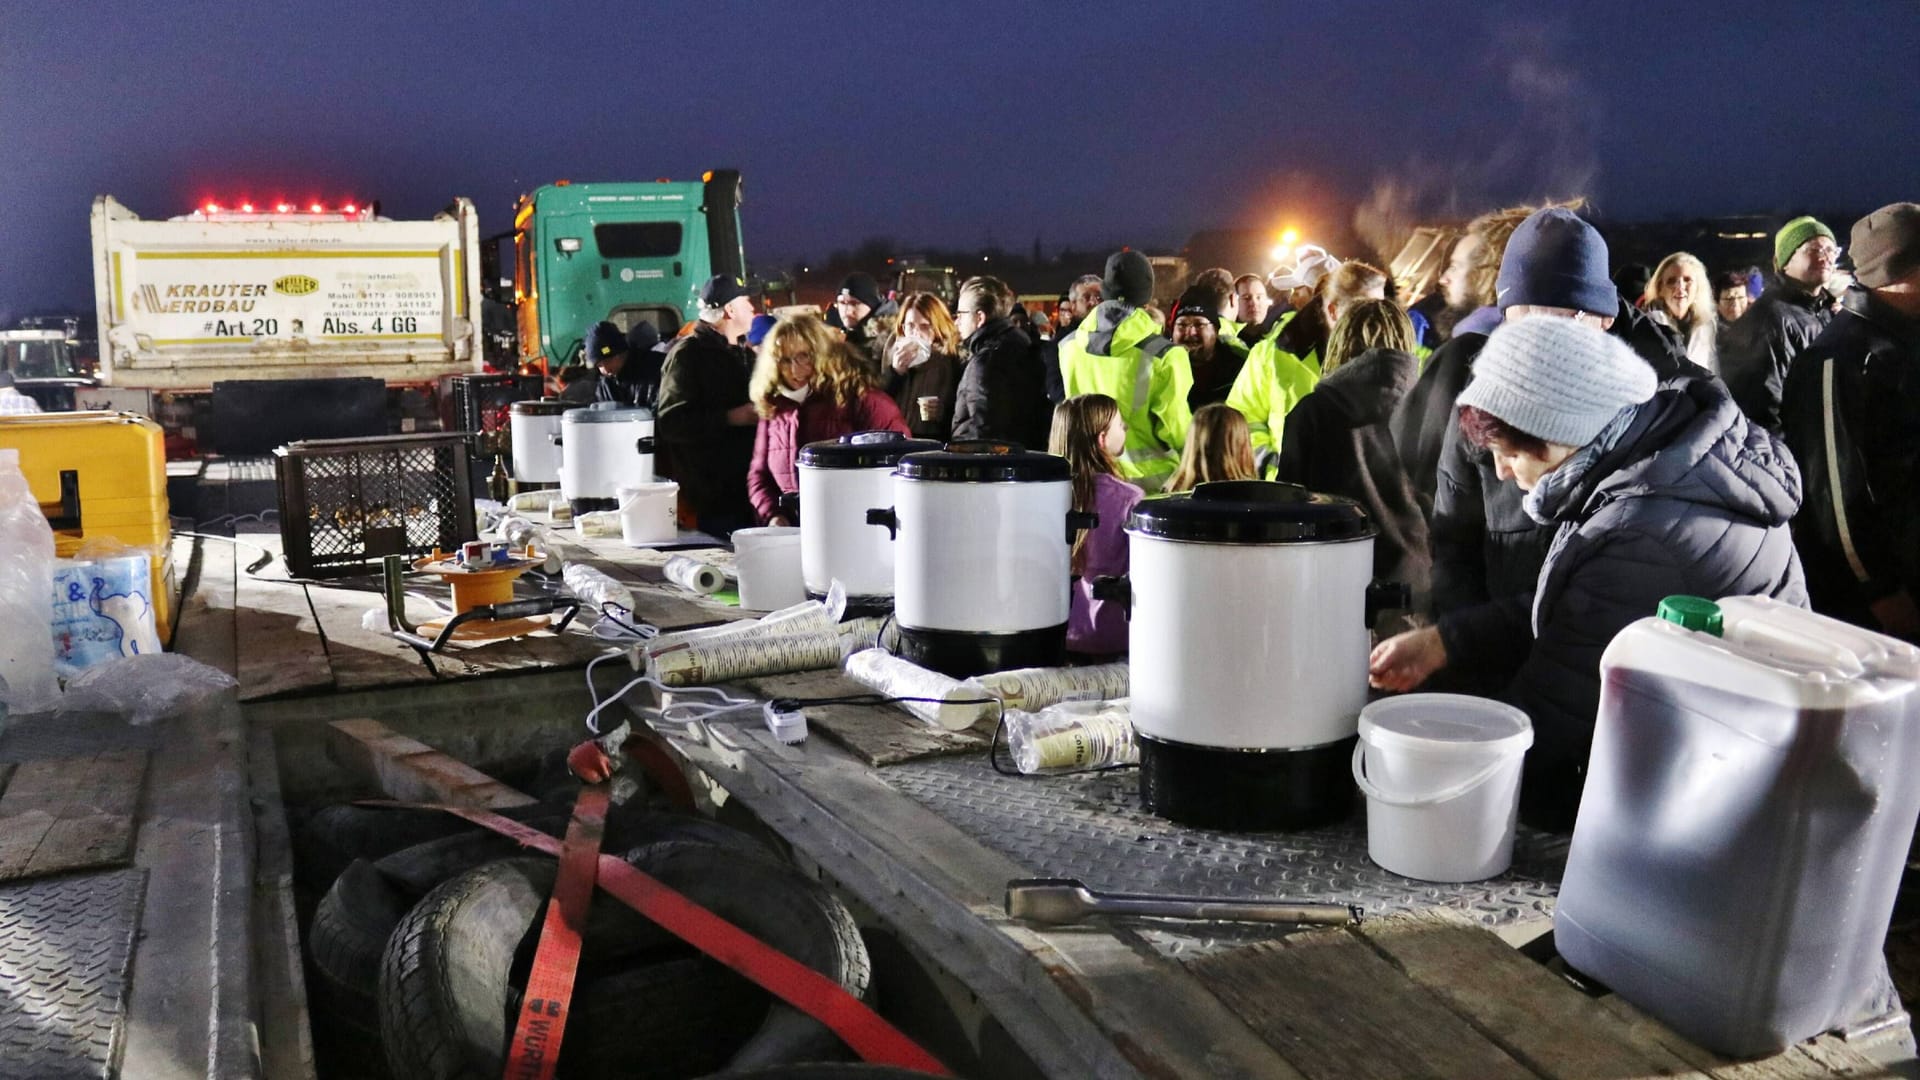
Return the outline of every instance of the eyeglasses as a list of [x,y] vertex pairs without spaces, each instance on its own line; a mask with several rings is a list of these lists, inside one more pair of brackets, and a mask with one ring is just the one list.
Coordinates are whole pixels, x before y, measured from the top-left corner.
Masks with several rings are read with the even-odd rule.
[[956,309],[953,314],[957,317],[970,315],[978,313],[978,309]]
[[808,352],[802,352],[785,355],[780,358],[781,363],[797,366],[811,366],[814,362],[812,354]]

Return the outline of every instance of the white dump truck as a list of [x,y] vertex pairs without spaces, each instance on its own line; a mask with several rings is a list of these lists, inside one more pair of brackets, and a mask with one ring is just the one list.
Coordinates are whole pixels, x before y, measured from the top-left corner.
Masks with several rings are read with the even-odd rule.
[[[90,405],[140,411],[162,422],[171,440],[191,447],[198,427],[208,423],[215,385],[285,381],[293,403],[329,397],[311,392],[313,379],[358,379],[357,388],[386,389],[389,430],[405,431],[433,424],[433,386],[444,376],[481,370],[480,245],[475,208],[463,197],[429,220],[392,220],[363,205],[213,203],[165,220],[144,220],[107,195],[93,201],[91,225],[99,335],[99,388],[88,394]],[[297,423],[296,406],[275,421]],[[257,392],[250,400],[276,401]]]

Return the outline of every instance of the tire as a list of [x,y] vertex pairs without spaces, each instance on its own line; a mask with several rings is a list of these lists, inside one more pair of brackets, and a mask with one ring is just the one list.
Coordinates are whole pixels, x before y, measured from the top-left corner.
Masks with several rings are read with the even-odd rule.
[[[335,804],[316,811],[302,827],[297,843],[296,879],[315,894],[324,893],[345,867],[355,859],[372,860],[427,841],[473,832],[480,827],[446,812]],[[554,807],[531,804],[500,811],[503,817],[521,821],[557,812]]]
[[[489,864],[444,883],[413,908],[390,937],[383,960],[378,1000],[389,1063],[394,1075],[414,1080],[488,1080],[501,1074],[514,984],[523,985],[555,865],[547,859],[516,858]],[[851,916],[825,889],[770,857],[748,856],[699,843],[669,841],[638,848],[628,859],[743,928],[864,997],[870,976],[869,961]],[[646,1045],[631,1036],[633,1009],[620,1004],[621,994],[639,1001],[699,1002],[679,985],[693,976],[683,964],[687,951],[616,900],[599,894],[585,934],[584,958],[623,955],[626,971],[600,972],[583,962],[579,986],[592,989],[589,1009],[609,1008],[627,1019],[612,1021],[625,1049],[644,1054]],[[843,1054],[838,1037],[810,1018],[759,993],[754,1014],[762,1018],[726,1062],[740,1067]],[[689,1026],[668,1015],[662,1017],[663,1036],[684,1036]],[[663,1054],[681,1045],[662,1041]]]
[[[871,962],[851,913],[822,885],[772,858],[746,858],[705,845],[672,841],[630,851],[627,860],[688,896],[692,900],[801,963],[837,981],[857,999],[866,999],[871,977]],[[840,1039],[821,1023],[783,1002],[772,1000],[764,1023],[728,1063],[733,1070],[800,1061],[836,1059],[847,1052]]]
[[316,910],[309,934],[309,952],[312,959],[319,1006],[355,1031],[379,1032],[377,997],[381,960],[388,938],[411,904],[364,860],[355,860],[338,876]]
[[[707,957],[693,954],[583,983],[576,990],[575,1007],[583,1024],[570,1027],[557,1065],[560,1080],[642,1077],[654,1080],[691,1080],[723,1067],[733,1051],[745,1042],[767,1015],[767,997],[756,985]],[[519,994],[510,997],[517,1010]]]

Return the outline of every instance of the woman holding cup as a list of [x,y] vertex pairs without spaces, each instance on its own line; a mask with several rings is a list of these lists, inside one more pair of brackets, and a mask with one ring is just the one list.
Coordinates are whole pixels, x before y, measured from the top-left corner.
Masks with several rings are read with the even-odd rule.
[[914,292],[902,302],[897,330],[886,359],[887,392],[899,407],[913,436],[947,442],[951,431],[953,406],[962,369],[957,330],[945,304],[934,293]]

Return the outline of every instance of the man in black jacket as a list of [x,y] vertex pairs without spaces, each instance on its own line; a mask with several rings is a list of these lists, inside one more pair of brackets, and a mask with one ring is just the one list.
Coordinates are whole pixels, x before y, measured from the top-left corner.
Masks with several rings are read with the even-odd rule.
[[1784,385],[1793,362],[1823,330],[1832,317],[1834,299],[1827,287],[1835,272],[1840,251],[1830,228],[1811,217],[1800,217],[1788,223],[1775,238],[1775,266],[1780,276],[1718,340],[1719,367],[1734,399],[1749,419],[1778,434],[1781,430],[1781,404]]
[[[1469,692],[1498,693],[1525,659],[1531,642],[1531,601],[1553,534],[1526,514],[1518,488],[1499,480],[1490,456],[1462,439],[1454,406],[1459,391],[1430,393],[1418,407],[1434,411],[1423,430],[1439,433],[1432,485],[1433,599],[1437,625],[1395,636],[1374,650],[1374,680],[1392,689],[1410,689],[1445,668],[1448,687]],[[1598,232],[1568,209],[1552,207],[1532,213],[1512,234],[1502,259],[1495,291],[1506,321],[1542,314],[1591,323],[1624,340],[1650,366],[1661,383],[1712,375],[1688,360],[1677,342],[1621,300],[1607,273],[1608,251]],[[1439,384],[1463,389],[1487,335],[1468,333],[1454,338],[1429,360],[1429,371],[1443,362],[1449,369],[1437,373]],[[1402,441],[1399,448],[1416,485],[1423,483],[1415,456],[1421,450]],[[1394,424],[1396,432],[1422,428],[1403,413]]]
[[680,482],[682,505],[690,508],[699,530],[722,537],[757,520],[747,496],[746,481],[759,417],[749,400],[748,383],[753,364],[752,352],[736,343],[751,325],[755,309],[742,281],[718,275],[702,285],[698,326],[672,346],[664,362],[658,396],[656,434],[665,451],[666,467],[657,471]]
[[1814,608],[1823,613],[1920,643],[1920,416],[1920,203],[1899,203],[1882,208],[1855,224],[1851,236],[1858,286],[1845,295],[1844,307],[1788,372],[1782,409],[1788,444],[1799,462],[1806,493],[1802,511],[1793,524]]
[[1172,342],[1186,349],[1193,374],[1193,384],[1188,393],[1189,408],[1196,410],[1207,404],[1225,402],[1249,355],[1249,350],[1237,337],[1222,331],[1218,314],[1213,306],[1211,289],[1194,285],[1185,291],[1176,304],[1170,324]]
[[961,286],[953,315],[967,361],[956,395],[952,440],[1007,440],[1038,450],[1046,445],[1050,416],[1042,366],[1029,337],[1015,326],[1009,316],[1015,298],[1010,288],[994,277],[973,277]]

